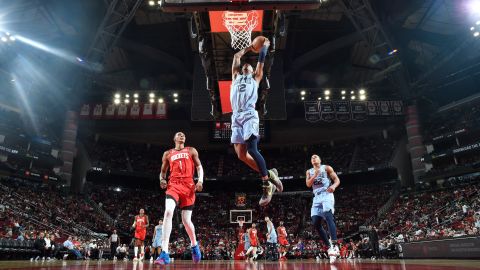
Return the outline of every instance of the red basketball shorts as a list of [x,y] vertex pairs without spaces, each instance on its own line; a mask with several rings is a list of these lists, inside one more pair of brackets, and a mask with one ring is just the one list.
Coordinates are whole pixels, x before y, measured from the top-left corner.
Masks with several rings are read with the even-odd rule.
[[146,236],[146,230],[137,230],[139,231],[135,231],[135,235],[134,238],[139,240],[144,241]]
[[287,246],[289,244],[286,238],[284,237],[279,237],[278,241],[281,246]]
[[169,198],[174,199],[179,207],[184,210],[192,210],[195,202],[195,185],[192,179],[171,178],[168,184],[166,193],[166,197]]

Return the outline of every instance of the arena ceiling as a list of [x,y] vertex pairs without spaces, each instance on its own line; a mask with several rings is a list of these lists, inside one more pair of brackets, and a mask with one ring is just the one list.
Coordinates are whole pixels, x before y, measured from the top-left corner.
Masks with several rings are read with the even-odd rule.
[[[285,11],[287,34],[280,50],[276,52],[284,56],[285,84],[289,101],[298,101],[298,91],[305,88],[312,97],[326,88],[352,88],[368,87],[370,97],[396,97],[407,98],[443,85],[451,80],[461,79],[477,72],[478,52],[478,39],[473,37],[469,27],[476,22],[466,7],[469,1],[427,0],[327,0],[316,11]],[[191,13],[164,13],[157,7],[150,7],[146,1],[136,0],[72,1],[50,0],[19,0],[15,1],[2,1],[2,29],[8,29],[53,47],[62,48],[84,59],[101,64],[97,69],[72,69],[83,73],[82,77],[68,76],[71,89],[82,89],[89,99],[111,98],[115,89],[156,89],[162,91],[179,91],[185,102],[191,102],[193,60],[198,53],[198,45],[190,36]],[[4,74],[10,73],[5,63],[0,65]],[[51,72],[62,74],[65,69],[61,66]],[[387,55],[394,50],[398,51],[392,55]],[[376,42],[373,51],[370,45]],[[452,72],[460,70],[460,74]]]

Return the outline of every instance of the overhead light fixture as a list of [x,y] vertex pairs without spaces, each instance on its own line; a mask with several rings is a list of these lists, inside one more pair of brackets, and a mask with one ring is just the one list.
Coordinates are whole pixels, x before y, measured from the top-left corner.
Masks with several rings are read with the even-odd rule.
[[174,99],[174,102],[177,103],[178,101],[178,99]]
[[139,97],[138,93],[135,93],[133,96],[134,98],[138,98]]
[[330,95],[330,90],[325,90],[324,93],[326,95]]
[[148,101],[150,101],[150,103],[154,103],[156,101],[152,98]]
[[475,37],[478,37],[480,34],[480,32],[476,32],[472,35]]
[[3,36],[2,38],[1,36],[1,40],[4,42],[7,42],[8,41],[7,37]]
[[114,104],[119,104],[120,103],[120,99],[114,99]]
[[128,99],[126,99],[123,101],[127,104],[131,101]]
[[301,99],[302,101],[305,100],[305,97],[302,96]]
[[159,98],[158,101],[160,103],[164,103],[164,99],[163,98]]
[[318,97],[318,100],[322,100],[322,98],[320,97]]
[[16,39],[16,37],[15,36],[11,36],[9,37],[10,41],[15,41]]
[[149,1],[148,2],[149,6],[154,6],[155,5],[155,1],[151,0]]
[[118,93],[117,93],[113,96],[117,99],[119,99],[120,98],[120,94]]
[[476,28],[472,26],[470,29],[472,31],[476,30],[474,29]]
[[351,99],[354,100],[357,98],[355,96],[351,96]]
[[345,100],[345,96],[342,96],[342,100]]
[[325,99],[328,100],[331,98],[328,96],[326,96]]
[[345,89],[344,91],[343,89],[341,92],[342,95],[345,95],[346,93]]
[[299,93],[303,96],[307,93],[305,92],[307,91],[303,90]]
[[150,98],[154,98],[155,96],[155,94],[154,93],[150,93],[149,96]]
[[173,97],[177,98],[178,97],[178,93],[173,93]]
[[353,91],[349,92],[353,95],[355,92]]
[[360,100],[365,100],[366,98],[366,96],[364,95],[360,95]]
[[364,89],[360,89],[359,93],[360,95],[364,95],[365,94],[365,90]]
[[138,103],[138,99],[136,99],[135,98],[134,103]]
[[480,25],[480,21],[478,21],[477,20],[476,25]]
[[128,94],[126,94],[125,97],[128,98],[131,96]]
[[161,5],[161,1],[159,0],[157,2],[158,5]]

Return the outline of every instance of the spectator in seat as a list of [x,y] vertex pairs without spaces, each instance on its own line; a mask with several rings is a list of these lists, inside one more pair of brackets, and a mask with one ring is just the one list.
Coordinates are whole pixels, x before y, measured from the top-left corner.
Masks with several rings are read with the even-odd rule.
[[47,252],[45,238],[44,240],[45,236],[43,232],[41,232],[37,237],[37,238],[34,242],[34,248],[40,252],[40,255],[35,258],[35,260],[38,260],[41,256],[42,260],[44,260]]
[[52,259],[56,259],[60,250],[60,246],[55,242],[55,234],[51,234],[50,237],[51,248],[51,252],[50,256]]
[[[81,259],[82,257],[82,256],[79,250],[77,250],[72,241],[72,237],[70,235],[67,240],[63,243],[63,245],[67,250],[75,255],[77,259]],[[64,259],[66,259],[68,255],[67,253],[64,257]]]
[[360,257],[363,258],[367,258],[371,257],[372,251],[370,243],[368,238],[364,238],[362,242],[360,243],[358,251]]
[[116,253],[118,257],[118,259],[121,259],[128,260],[127,256],[128,252],[128,250],[126,244],[122,244],[124,245],[117,247],[117,251]]

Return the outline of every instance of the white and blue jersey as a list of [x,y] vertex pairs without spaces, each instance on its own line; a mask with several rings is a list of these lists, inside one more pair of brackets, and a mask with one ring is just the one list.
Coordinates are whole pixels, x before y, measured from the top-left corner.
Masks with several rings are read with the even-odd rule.
[[[334,212],[334,204],[335,202],[333,193],[326,192],[331,183],[326,170],[326,165],[321,165],[319,175],[315,179],[312,186],[312,190],[314,195],[311,211],[311,216],[324,216],[324,212],[332,211],[332,215]],[[310,178],[315,174],[315,170],[316,169],[312,168],[308,172]]]
[[268,222],[267,225],[268,232],[270,235],[269,239],[267,239],[267,242],[270,243],[277,243],[277,234],[274,226],[272,222]]
[[258,113],[255,108],[258,97],[258,84],[252,74],[246,75],[241,75],[239,74],[232,83],[230,94],[230,100],[233,113],[232,116],[232,131],[231,142],[235,144],[238,143],[243,144],[253,135],[259,137],[259,118]]
[[248,232],[247,230],[244,234],[244,249],[247,250],[248,250],[248,249],[250,246],[250,241],[248,233]]
[[155,238],[153,240],[152,247],[157,248],[157,247],[161,247],[162,243],[162,239],[163,227],[164,226],[159,225],[155,226]]

